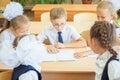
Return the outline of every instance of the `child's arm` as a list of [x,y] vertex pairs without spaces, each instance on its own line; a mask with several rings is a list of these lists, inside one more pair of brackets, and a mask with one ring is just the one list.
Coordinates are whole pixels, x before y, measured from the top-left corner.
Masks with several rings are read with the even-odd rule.
[[12,45],[9,40],[6,40],[1,43],[0,44],[0,60],[1,60],[3,64],[6,64],[4,65],[14,68],[12,67],[17,67],[20,63],[18,58],[16,54],[16,52],[12,46]]
[[58,48],[57,48],[52,45],[46,45],[47,51],[50,53],[58,53],[59,52]]
[[91,54],[94,54],[92,50],[87,50],[89,51],[80,52],[74,53],[74,57],[77,58],[85,57]]

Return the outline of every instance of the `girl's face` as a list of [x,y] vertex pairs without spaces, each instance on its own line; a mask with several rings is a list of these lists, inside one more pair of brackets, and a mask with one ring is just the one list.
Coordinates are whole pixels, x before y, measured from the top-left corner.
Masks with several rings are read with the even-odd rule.
[[29,29],[29,25],[27,24],[25,24],[21,26],[17,29],[13,29],[13,31],[15,35],[15,36],[19,36],[23,35],[28,34]]
[[96,53],[96,41],[93,37],[90,41],[90,46],[92,50]]
[[92,38],[91,41],[90,45],[91,49],[95,52],[94,53],[100,54],[99,55],[103,54],[106,50],[106,49],[101,47],[100,44],[96,38]]
[[97,15],[98,21],[109,21],[113,19],[112,13],[111,15],[108,9],[98,9],[97,11]]
[[54,27],[58,32],[62,31],[66,23],[66,17],[62,17],[62,18],[55,19],[51,19],[51,21]]

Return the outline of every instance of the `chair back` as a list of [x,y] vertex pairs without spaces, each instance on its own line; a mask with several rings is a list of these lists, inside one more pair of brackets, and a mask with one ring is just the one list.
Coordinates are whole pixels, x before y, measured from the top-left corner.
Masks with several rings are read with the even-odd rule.
[[47,22],[41,22],[31,21],[30,24],[30,28],[29,29],[31,34],[40,34],[38,33],[42,32],[42,29],[43,31],[45,27],[51,24]]
[[45,12],[41,14],[41,22],[50,22],[50,12]]
[[74,17],[73,21],[78,23],[81,22],[96,21],[97,20],[97,16],[96,13],[78,13],[74,15]]
[[81,35],[86,41],[87,45],[90,46],[90,30],[86,30],[82,32]]
[[74,26],[76,30],[80,33],[86,30],[90,30],[90,29],[95,22],[93,21],[90,21],[86,22],[81,22],[77,23],[73,22],[66,22],[69,24],[73,26],[73,28]]

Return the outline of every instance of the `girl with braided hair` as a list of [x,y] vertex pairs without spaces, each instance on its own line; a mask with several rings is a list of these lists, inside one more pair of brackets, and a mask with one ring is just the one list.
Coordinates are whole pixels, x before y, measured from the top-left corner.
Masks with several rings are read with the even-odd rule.
[[117,60],[118,53],[112,48],[113,46],[113,44],[115,40],[115,29],[114,25],[110,24],[109,22],[103,21],[97,21],[92,27],[90,31],[90,39],[91,37],[90,42],[91,42],[90,45],[91,49],[96,53],[99,54],[99,55],[96,62],[96,71],[95,71],[96,73],[95,80],[120,80],[120,62],[118,61]]

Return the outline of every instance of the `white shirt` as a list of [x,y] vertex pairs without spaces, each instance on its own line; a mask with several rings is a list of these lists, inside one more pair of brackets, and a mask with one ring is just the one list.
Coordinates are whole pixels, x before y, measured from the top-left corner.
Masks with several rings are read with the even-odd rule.
[[[38,35],[38,37],[39,41],[43,43],[45,39],[49,39],[50,43],[50,44],[54,45],[57,41],[58,43],[58,31],[51,25],[47,27]],[[79,33],[75,30],[75,28],[70,25],[66,24],[64,27],[63,31],[62,29],[62,35],[61,33],[62,37],[64,43],[68,43],[72,41],[72,40],[76,40],[81,37]]]
[[116,28],[116,37],[120,39],[120,28]]
[[13,40],[14,42],[15,36],[10,30],[11,29],[7,29],[3,31],[0,35],[0,43],[5,40],[9,40],[12,44]]
[[[18,47],[17,45],[16,49],[14,49],[10,42],[7,40],[6,40],[1,43],[0,44],[0,60],[6,65],[10,67],[14,68],[20,65],[21,64],[26,65],[30,65],[34,67],[34,68],[40,72],[41,71],[41,67],[37,64],[42,61],[43,57],[42,59],[43,54],[47,52],[46,49],[47,48],[43,45],[41,43],[41,46],[39,42],[38,44],[38,41],[35,40],[35,36],[34,39],[31,35],[31,37],[27,36],[29,37],[22,38],[19,42]],[[37,73],[35,71],[31,71],[31,70],[27,72],[21,75],[20,74],[19,80],[38,80]]]
[[[115,24],[113,20],[108,21],[110,22],[110,23],[115,25],[116,33],[116,37],[117,39],[120,38],[120,28],[116,25]],[[116,29],[116,27],[117,27],[117,28]]]
[[[109,51],[104,52],[101,56],[100,55],[97,59],[96,64],[96,70],[95,68],[96,72],[95,70],[96,73],[95,80],[101,80],[102,74],[104,68],[106,63],[108,60],[112,55]],[[111,61],[108,65],[108,74],[109,80],[120,80],[120,62],[115,60]],[[119,52],[118,54],[120,54]]]

